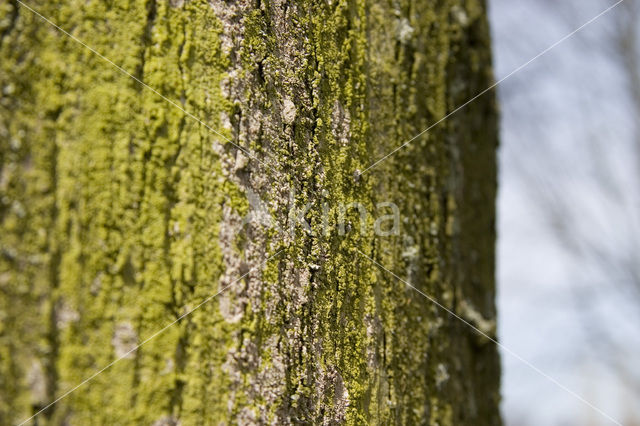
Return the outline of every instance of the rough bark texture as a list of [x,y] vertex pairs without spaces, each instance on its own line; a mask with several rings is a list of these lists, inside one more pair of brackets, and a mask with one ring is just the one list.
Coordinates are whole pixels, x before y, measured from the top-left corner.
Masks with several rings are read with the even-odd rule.
[[[0,248],[0,424],[21,421],[248,271],[243,279],[37,417],[38,424],[150,424],[154,425],[241,424],[499,424],[499,362],[495,345],[357,253],[364,252],[487,333],[495,333],[494,283],[496,106],[489,93],[362,176],[357,173],[492,83],[486,7],[483,0],[311,1],[258,0],[32,1],[27,4],[223,134],[222,138],[13,1],[0,0]],[[372,231],[378,201],[397,203],[402,218],[399,235],[377,238]],[[348,213],[353,229],[344,236],[336,229],[340,203],[359,202],[370,211],[365,233],[358,232],[359,215],[354,208]],[[296,227],[294,235],[278,231],[265,220],[242,220],[271,217],[285,231],[293,221],[290,208],[313,203],[306,215],[313,232]],[[254,153],[259,161],[240,151],[226,138]]]

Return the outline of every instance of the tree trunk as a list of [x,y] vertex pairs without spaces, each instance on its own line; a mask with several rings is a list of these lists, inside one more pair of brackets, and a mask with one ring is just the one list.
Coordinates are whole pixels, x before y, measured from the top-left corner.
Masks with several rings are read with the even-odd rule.
[[[496,109],[493,94],[485,95],[371,169],[366,168],[493,83],[485,1],[252,0],[28,1],[28,5],[70,34],[65,34],[15,0],[0,3],[0,143],[0,318],[0,424],[18,423],[37,413],[30,424],[151,424],[155,425],[238,424],[499,424],[499,359],[493,343],[374,263],[372,259],[491,336],[495,333],[494,278]],[[396,204],[400,222],[391,219]]]

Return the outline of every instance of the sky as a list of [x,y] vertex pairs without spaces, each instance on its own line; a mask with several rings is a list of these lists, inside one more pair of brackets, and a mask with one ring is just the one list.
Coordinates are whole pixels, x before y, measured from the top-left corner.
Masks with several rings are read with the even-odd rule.
[[[635,118],[631,111],[626,79],[603,41],[617,30],[614,9],[578,32],[499,85],[498,95],[501,106],[501,146],[499,151],[498,244],[497,274],[498,284],[499,337],[503,344],[567,388],[569,392],[503,351],[502,408],[506,425],[601,425],[615,424],[570,393],[575,393],[622,424],[640,423],[639,397],[621,375],[606,363],[604,338],[616,341],[616,355],[636,374],[640,368],[640,345],[639,311],[620,290],[618,269],[597,264],[581,255],[581,246],[567,246],[558,237],[559,228],[568,226],[586,242],[603,251],[632,255],[638,247],[638,198],[627,193],[639,194],[632,148]],[[599,0],[489,0],[496,80],[504,77],[616,2]],[[603,170],[612,176],[608,179],[620,194],[613,198],[613,190],[603,191]],[[549,209],[559,209],[560,224],[550,220]],[[548,204],[553,196],[561,202]]]

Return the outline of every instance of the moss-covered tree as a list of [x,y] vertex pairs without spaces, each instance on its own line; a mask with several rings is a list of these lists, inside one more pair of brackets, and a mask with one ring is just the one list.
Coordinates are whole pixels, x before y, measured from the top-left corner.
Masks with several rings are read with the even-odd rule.
[[[499,360],[493,344],[358,253],[371,257],[489,334],[494,333],[494,226],[496,110],[493,96],[488,93],[361,176],[359,172],[491,84],[491,58],[485,3],[481,0],[323,0],[245,0],[81,0],[64,2],[0,0],[0,424],[25,420],[117,358],[124,358],[31,420],[39,425],[134,424],[172,425],[225,424],[499,424]],[[376,237],[372,227],[379,201],[397,203],[402,218],[398,234]],[[359,202],[370,214],[362,234],[356,209],[347,211],[354,228],[345,235],[338,231],[339,206]],[[227,289],[136,350],[135,346],[228,285]],[[303,212],[312,230],[293,225],[292,206]],[[90,50],[39,17],[30,7],[96,51]],[[242,219],[261,215],[274,221]]]

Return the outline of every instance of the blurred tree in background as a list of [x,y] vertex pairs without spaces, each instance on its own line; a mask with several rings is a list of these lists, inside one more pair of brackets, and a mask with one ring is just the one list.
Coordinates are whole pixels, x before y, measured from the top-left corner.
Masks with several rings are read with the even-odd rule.
[[[498,88],[503,112],[501,165],[500,250],[503,340],[506,345],[530,356],[530,360],[605,411],[633,425],[640,420],[637,402],[640,397],[640,370],[637,361],[640,350],[640,140],[640,2],[626,0]],[[559,2],[534,0],[517,2],[497,0],[491,1],[498,79],[616,2],[600,0]],[[547,386],[523,379],[519,366],[506,367],[507,419],[530,418],[521,424],[581,424],[597,415],[568,395],[540,391]],[[538,405],[550,406],[542,421]],[[528,389],[511,398],[514,389]],[[528,400],[536,395],[533,405]]]

